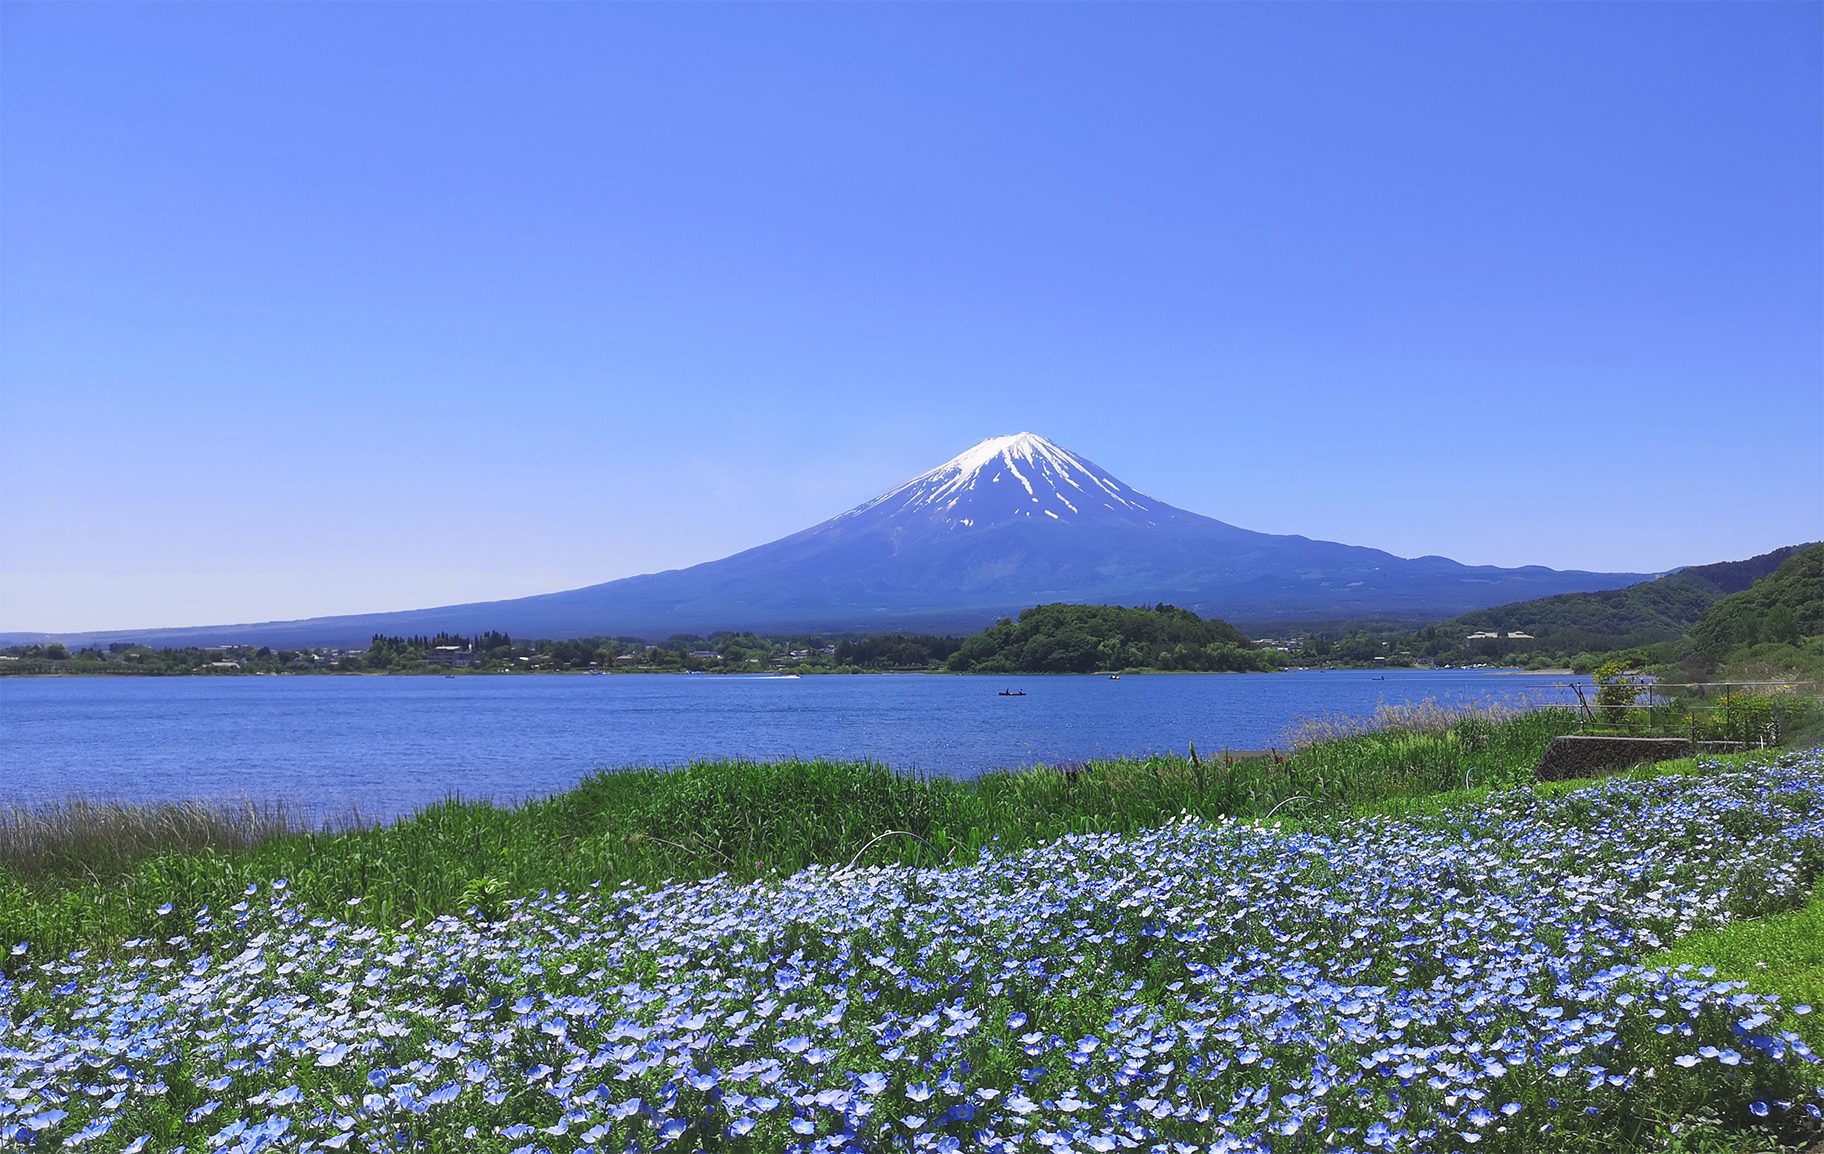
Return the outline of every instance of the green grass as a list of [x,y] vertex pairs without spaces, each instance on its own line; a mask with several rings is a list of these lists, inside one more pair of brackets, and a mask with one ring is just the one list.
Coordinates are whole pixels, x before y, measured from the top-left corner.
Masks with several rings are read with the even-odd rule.
[[[1650,962],[1656,965],[1688,964],[1715,967],[1719,980],[1743,980],[1756,992],[1778,994],[1788,1011],[1784,1027],[1800,1033],[1814,1049],[1824,1050],[1824,878],[1819,878],[1808,904],[1794,911],[1691,934]],[[1798,1005],[1812,1006],[1812,1012],[1801,1016],[1791,1010]]]
[[817,864],[933,864],[969,858],[989,843],[1011,851],[1074,833],[1127,833],[1156,827],[1177,816],[1323,820],[1377,807],[1456,803],[1495,787],[1524,784],[1552,738],[1576,726],[1570,710],[1546,709],[1500,718],[1461,715],[1429,728],[1351,734],[1308,746],[1285,757],[1241,759],[1190,754],[1089,762],[1069,773],[1047,768],[992,772],[972,781],[903,776],[878,763],[717,761],[670,770],[640,769],[592,774],[571,791],[512,808],[449,799],[381,828],[286,832],[282,816],[252,806],[214,826],[182,807],[99,807],[68,820],[80,807],[0,818],[0,965],[13,965],[3,947],[30,941],[34,958],[155,934],[166,902],[187,916],[204,906],[227,908],[248,885],[287,877],[299,898],[314,908],[342,910],[354,923],[388,928],[477,905],[485,911],[510,897],[584,888],[596,881],[653,883],[726,874],[743,881]]
[[[1665,951],[1644,960],[1650,966],[1692,966],[1720,981],[1741,981],[1753,992],[1778,995],[1786,1011],[1776,1028],[1797,1032],[1814,1051],[1824,1053],[1824,877],[1819,877],[1808,903],[1799,909],[1690,934]],[[1730,1154],[1793,1149],[1800,1145],[1809,1152],[1819,1150],[1815,1128],[1784,1134],[1763,1128],[1748,1127],[1700,1114],[1664,1128],[1664,1150]],[[1824,1067],[1794,1067],[1808,1090],[1824,1085]],[[1812,1008],[1808,1014],[1794,1012],[1799,1005]]]

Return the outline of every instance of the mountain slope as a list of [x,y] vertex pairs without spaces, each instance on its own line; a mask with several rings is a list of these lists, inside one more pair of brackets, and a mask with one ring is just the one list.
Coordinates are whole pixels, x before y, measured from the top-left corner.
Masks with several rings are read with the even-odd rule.
[[1797,642],[1800,638],[1824,633],[1824,544],[1815,544],[1792,553],[1774,572],[1754,582],[1750,588],[1722,597],[1708,609],[1691,633],[1699,649],[1714,658],[1736,645],[1752,645],[1762,641]]
[[990,439],[887,493],[802,532],[694,567],[515,600],[391,613],[251,625],[89,635],[93,640],[129,638],[155,643],[356,644],[372,634],[503,631],[519,636],[654,635],[732,629],[811,631],[975,629],[1034,604],[1053,602],[1124,603],[1170,602],[1207,616],[1336,619],[1374,614],[1426,619],[1524,598],[1626,585],[1643,575],[1465,566],[1441,557],[1403,559],[1377,549],[1251,531],[1177,508],[1134,490],[1089,461],[1031,433]]
[[1792,545],[1742,561],[1687,567],[1664,576],[1620,589],[1565,594],[1502,605],[1462,615],[1441,624],[1439,629],[1464,634],[1485,631],[1528,633],[1543,647],[1600,652],[1649,644],[1683,636],[1724,596],[1741,593],[1807,546]]

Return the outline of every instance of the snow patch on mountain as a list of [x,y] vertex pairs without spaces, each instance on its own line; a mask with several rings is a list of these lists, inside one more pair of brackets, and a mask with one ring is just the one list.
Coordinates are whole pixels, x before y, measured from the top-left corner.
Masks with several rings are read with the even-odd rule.
[[1042,514],[1057,522],[1083,518],[1086,508],[1104,518],[1110,515],[1151,524],[1152,499],[1126,486],[1100,467],[1036,434],[1023,432],[985,440],[944,463],[845,513],[838,520],[886,513],[898,517],[920,514],[940,518],[951,527],[987,526]]

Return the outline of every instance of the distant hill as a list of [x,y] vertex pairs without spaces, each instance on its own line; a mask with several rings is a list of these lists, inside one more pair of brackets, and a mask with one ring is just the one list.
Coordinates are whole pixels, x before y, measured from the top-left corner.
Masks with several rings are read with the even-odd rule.
[[1188,610],[1165,605],[1136,608],[1096,605],[1051,604],[1030,608],[964,640],[947,665],[956,672],[1083,673],[1132,669],[1210,672],[1262,671],[1273,667],[1250,639],[1226,621],[1205,619]]
[[1824,544],[1816,544],[1793,551],[1774,571],[1753,583],[1749,588],[1729,594],[1710,605],[1691,632],[1699,650],[1715,658],[1738,646],[1770,642],[1797,643],[1800,638],[1824,634]]
[[1440,625],[1438,630],[1467,636],[1476,632],[1525,633],[1536,639],[1538,647],[1570,652],[1600,652],[1634,647],[1674,639],[1691,631],[1712,607],[1731,595],[1741,596],[1757,581],[1770,575],[1801,551],[1816,550],[1818,546],[1791,545],[1746,560],[1693,566],[1619,589],[1563,594],[1512,603],[1459,615]]
[[1644,575],[1465,565],[1443,557],[1402,558],[1374,548],[1252,531],[1166,504],[1123,483],[1094,463],[1032,433],[990,439],[860,506],[798,533],[701,565],[514,600],[298,621],[54,635],[0,635],[0,644],[59,640],[80,646],[131,640],[159,646],[247,644],[287,647],[365,645],[372,635],[477,634],[491,629],[525,637],[644,636],[748,630],[776,633],[973,631],[1024,607],[1049,602],[1124,604],[1167,602],[1226,618],[1297,620],[1384,618],[1430,620],[1519,598],[1627,586]]

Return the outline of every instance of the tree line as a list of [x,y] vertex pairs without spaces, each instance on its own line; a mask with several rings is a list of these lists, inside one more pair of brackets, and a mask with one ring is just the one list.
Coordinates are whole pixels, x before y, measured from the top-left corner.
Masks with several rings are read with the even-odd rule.
[[61,643],[16,646],[0,651],[0,674],[239,675],[243,674],[634,671],[657,672],[758,672],[762,671],[841,672],[938,669],[962,642],[960,637],[901,633],[833,638],[810,634],[763,636],[750,632],[720,631],[708,635],[674,634],[655,644],[634,636],[600,636],[565,639],[516,639],[503,631],[486,631],[473,636],[447,632],[430,635],[373,635],[364,649],[312,648],[277,650],[261,646],[169,647],[160,649],[128,642],[72,650]]

